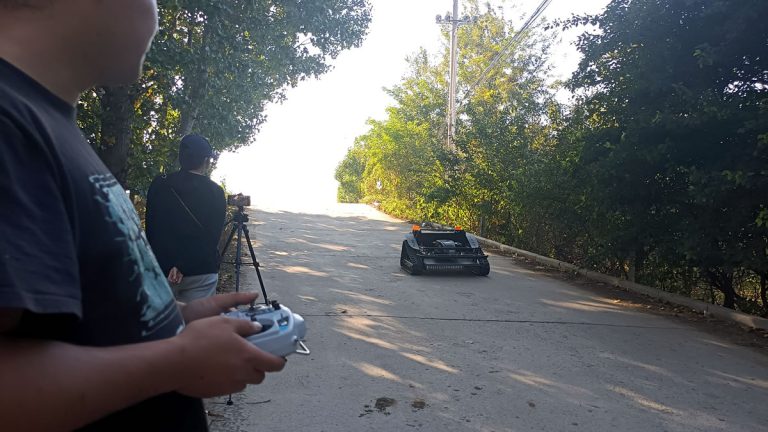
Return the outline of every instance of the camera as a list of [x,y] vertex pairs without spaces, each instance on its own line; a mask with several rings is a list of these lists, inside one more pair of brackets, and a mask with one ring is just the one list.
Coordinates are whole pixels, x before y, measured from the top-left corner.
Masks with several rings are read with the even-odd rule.
[[227,200],[227,204],[231,206],[243,207],[250,206],[251,204],[250,196],[241,194],[232,195],[228,195]]

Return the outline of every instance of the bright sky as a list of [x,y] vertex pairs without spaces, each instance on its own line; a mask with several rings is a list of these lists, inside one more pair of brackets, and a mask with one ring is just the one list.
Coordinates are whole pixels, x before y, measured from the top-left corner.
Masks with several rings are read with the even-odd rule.
[[[306,81],[287,91],[287,99],[284,103],[270,105],[267,109],[267,120],[251,144],[235,153],[225,153],[220,157],[214,180],[225,180],[229,190],[251,195],[253,204],[263,209],[302,210],[322,208],[335,202],[337,183],[334,179],[334,171],[357,136],[367,132],[367,118],[384,119],[386,107],[393,102],[381,89],[398,83],[407,70],[406,57],[424,46],[432,55],[440,51],[442,42],[439,26],[435,22],[436,14],[443,15],[452,8],[452,0],[373,0],[373,18],[368,35],[360,48],[343,52],[332,64],[335,69],[317,79]],[[609,0],[554,0],[545,14],[547,19],[565,18],[573,14],[596,13],[603,9]],[[576,67],[579,57],[572,43],[578,31],[564,34],[552,57],[556,78],[567,78]],[[518,27],[538,4],[540,0],[519,0],[515,2],[496,0],[489,2],[495,7],[504,7],[506,17],[515,20]]]

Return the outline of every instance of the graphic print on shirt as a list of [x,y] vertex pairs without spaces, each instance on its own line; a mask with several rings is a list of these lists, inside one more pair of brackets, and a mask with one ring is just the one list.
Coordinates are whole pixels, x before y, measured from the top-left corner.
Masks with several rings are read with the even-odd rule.
[[173,318],[176,311],[175,303],[172,292],[166,278],[164,277],[150,248],[140,224],[140,220],[126,193],[113,176],[109,175],[93,175],[89,179],[97,191],[95,199],[103,205],[108,221],[116,227],[120,234],[114,240],[124,245],[127,249],[125,254],[129,273],[129,286],[136,289],[136,301],[142,305],[141,312],[141,320],[145,327],[142,331],[143,336],[149,335],[161,327],[169,320]]

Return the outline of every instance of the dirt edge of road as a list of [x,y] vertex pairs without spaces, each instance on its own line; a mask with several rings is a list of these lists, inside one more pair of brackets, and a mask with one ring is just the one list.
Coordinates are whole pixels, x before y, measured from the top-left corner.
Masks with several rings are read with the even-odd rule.
[[527,258],[493,249],[488,249],[495,255],[502,256],[527,269],[574,285],[580,288],[609,299],[615,304],[627,308],[654,314],[683,322],[695,328],[723,339],[733,344],[750,348],[763,355],[768,355],[768,331],[757,329],[748,328],[733,322],[716,319],[689,308],[668,303],[645,295],[591,280],[580,275],[561,271],[550,267],[539,264]]

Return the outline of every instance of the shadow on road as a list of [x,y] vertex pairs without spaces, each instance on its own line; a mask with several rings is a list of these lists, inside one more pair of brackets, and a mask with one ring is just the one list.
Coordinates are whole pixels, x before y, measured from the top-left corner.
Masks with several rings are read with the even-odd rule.
[[[492,257],[490,277],[455,275],[410,276],[399,269],[400,243],[409,225],[375,214],[364,216],[252,211],[251,233],[269,294],[307,318],[312,358],[292,358],[285,372],[269,379],[275,384],[249,388],[248,397],[265,392],[282,401],[279,406],[240,404],[215,421],[214,430],[251,430],[267,415],[292,425],[279,430],[448,430],[515,431],[519,430],[666,431],[764,431],[768,417],[760,402],[768,401],[768,363],[765,357],[707,335],[681,322],[625,308],[613,298],[603,297],[514,264],[504,257]],[[256,290],[256,277],[246,278],[249,289]]]

